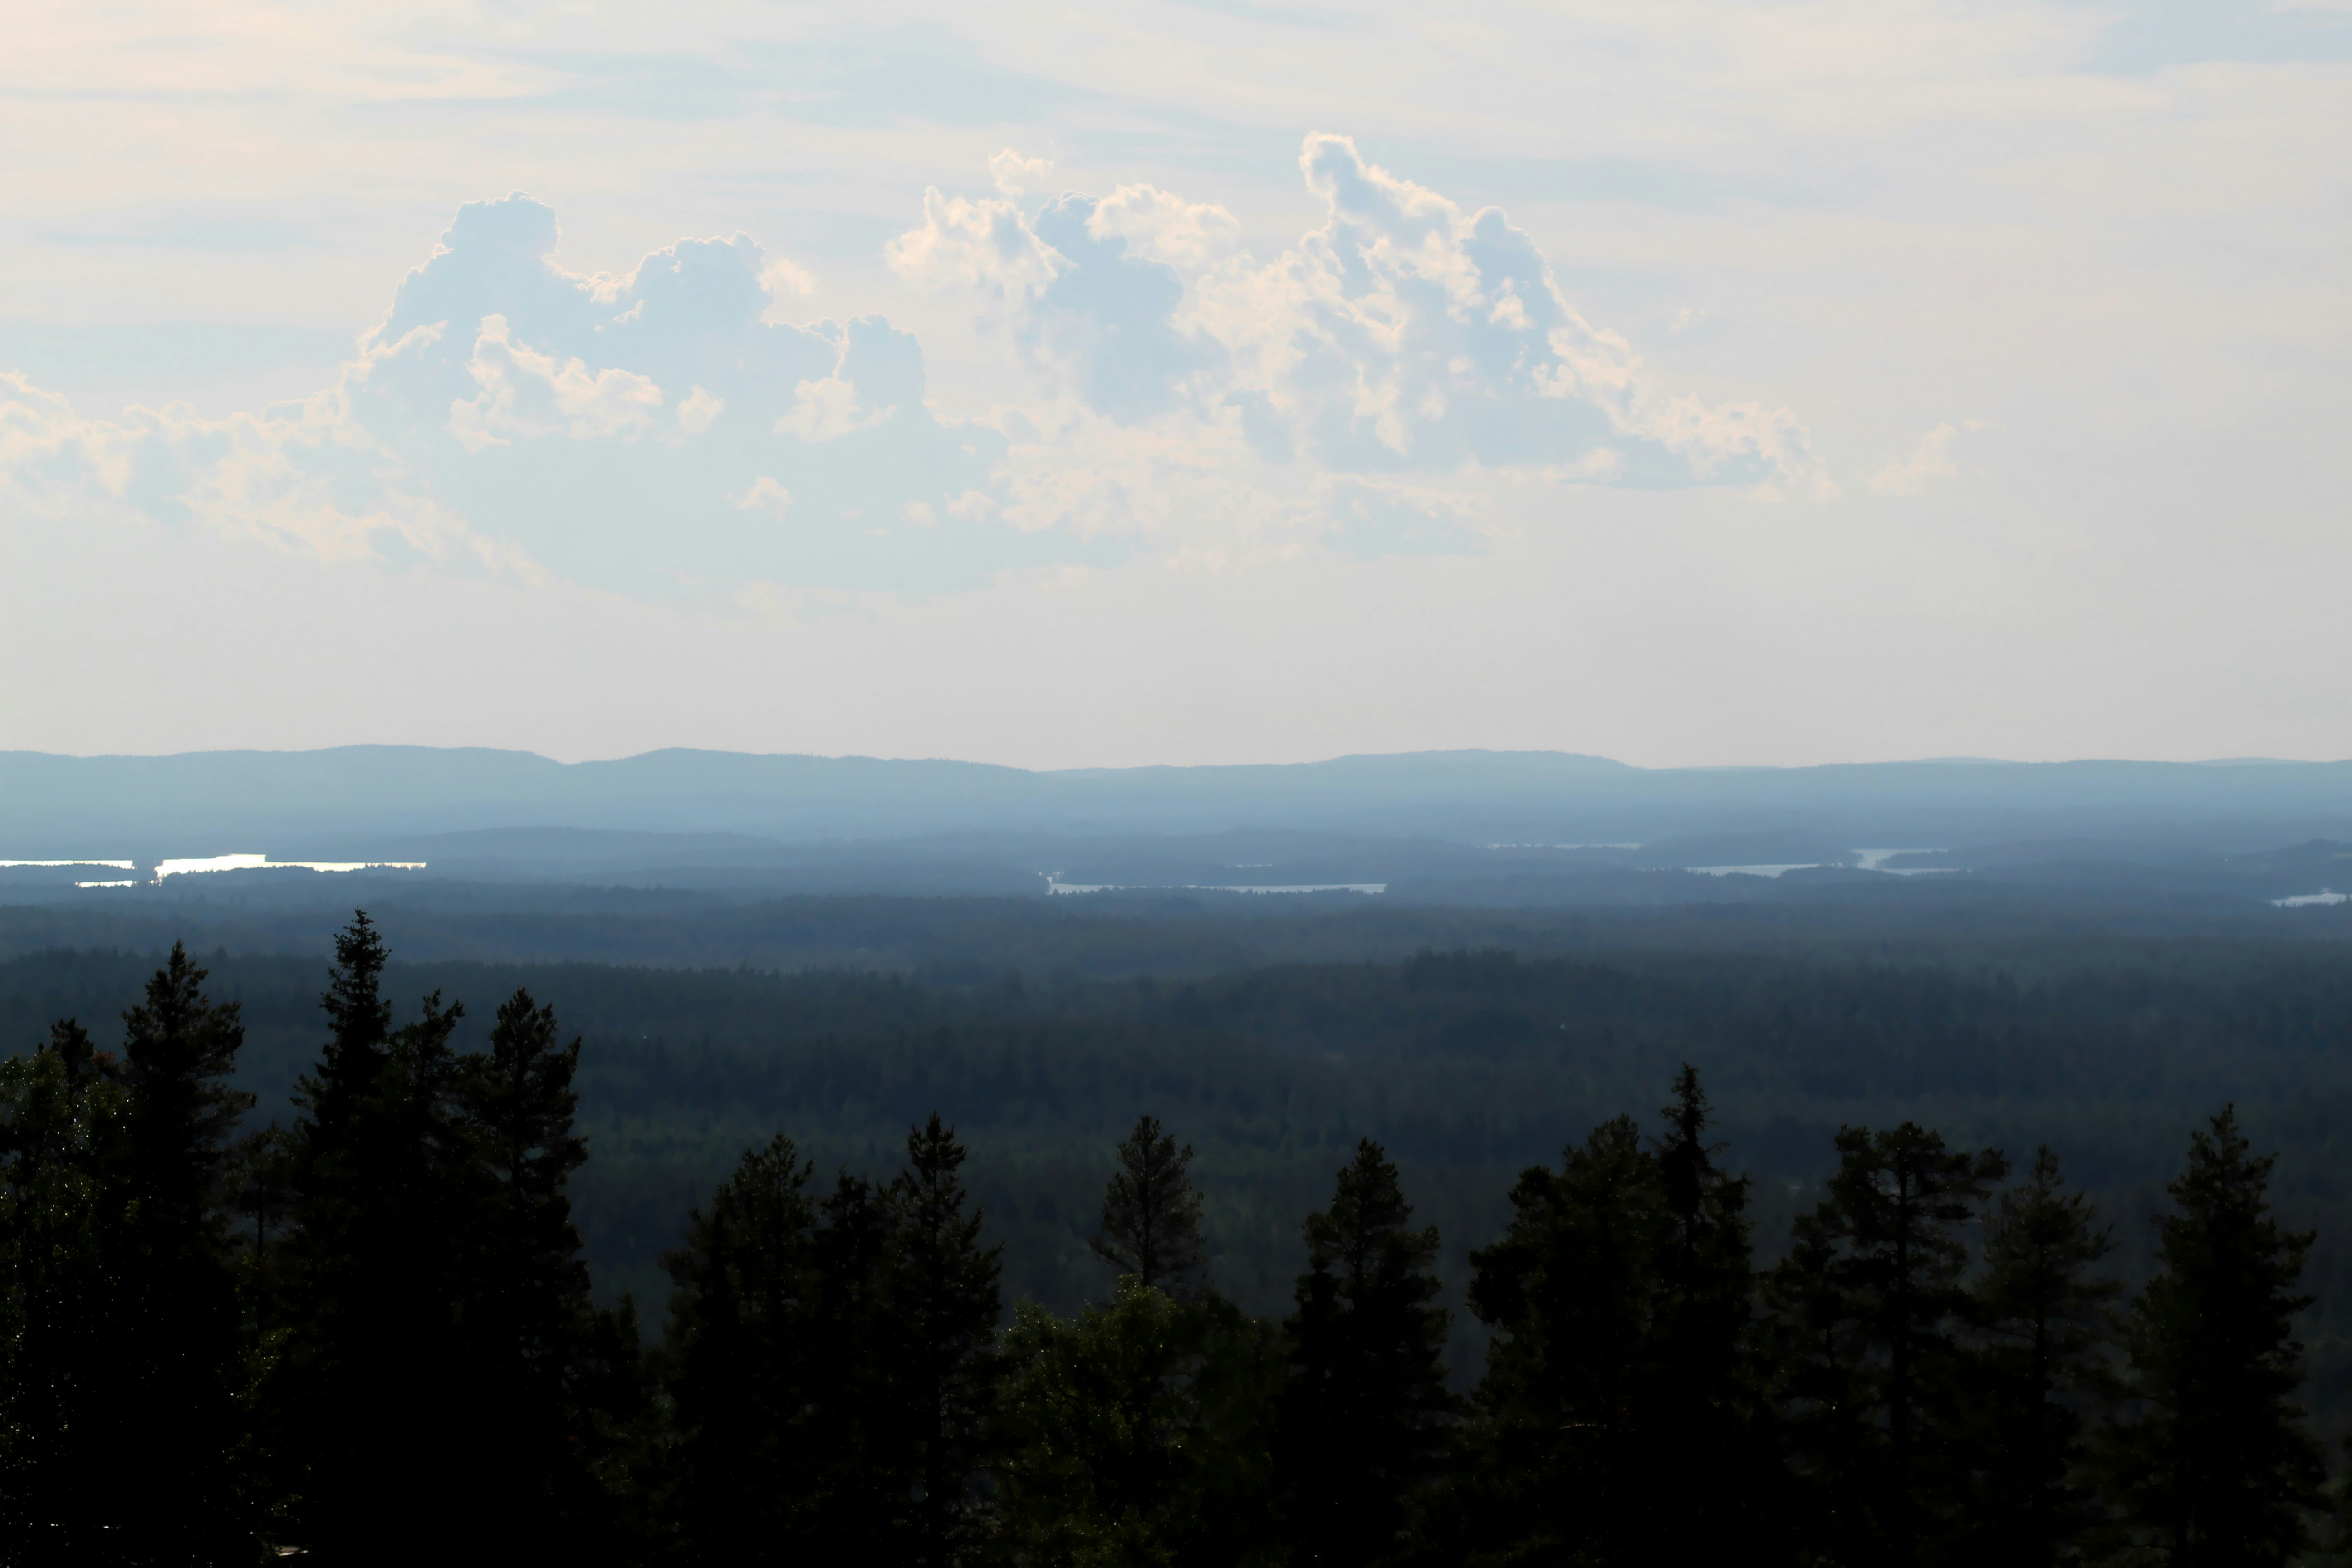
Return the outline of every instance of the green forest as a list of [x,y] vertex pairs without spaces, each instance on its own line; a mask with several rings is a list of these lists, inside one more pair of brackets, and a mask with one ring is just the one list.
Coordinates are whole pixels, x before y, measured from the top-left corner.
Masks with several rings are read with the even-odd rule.
[[931,975],[401,963],[362,915],[317,959],[49,950],[0,963],[0,1020],[22,1052],[0,1064],[1,1521],[8,1562],[838,1561],[919,1563],[2287,1563],[2344,1552],[2347,1198],[2336,1131],[2352,1101],[2352,973],[2336,945],[2159,938],[1955,962],[1844,946],[1529,953],[1486,947],[1127,977],[1038,964]]

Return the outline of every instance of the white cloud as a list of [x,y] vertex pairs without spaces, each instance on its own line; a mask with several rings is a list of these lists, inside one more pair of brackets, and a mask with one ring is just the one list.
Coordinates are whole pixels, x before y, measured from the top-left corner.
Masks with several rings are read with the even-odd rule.
[[1001,194],[1010,197],[1017,197],[1040,187],[1051,174],[1054,165],[1051,160],[1024,158],[1010,147],[992,154],[988,163],[992,182]]
[[1946,421],[1927,432],[1910,454],[1890,461],[1869,477],[1870,489],[1880,495],[1905,496],[1921,493],[1936,481],[1958,477],[1959,470],[1952,454],[1959,431],[1954,424]]
[[920,289],[936,290],[964,283],[992,299],[1020,300],[1042,292],[1068,263],[1036,237],[1015,205],[1006,200],[947,199],[936,187],[925,190],[922,226],[900,235],[885,248],[888,264],[898,274]]
[[[537,580],[549,574],[655,596],[694,584],[764,582],[797,590],[970,588],[1006,571],[1113,563],[1139,553],[1236,572],[1322,545],[1357,555],[1484,551],[1506,522],[1490,492],[1554,485],[1782,487],[1814,471],[1793,414],[1658,389],[1628,343],[1571,308],[1534,242],[1492,208],[1475,213],[1365,162],[1344,137],[1310,137],[1300,166],[1326,219],[1268,261],[1245,251],[1234,214],[1147,184],[1119,184],[1106,199],[1071,192],[1027,215],[1011,200],[925,195],[922,222],[886,247],[899,279],[968,300],[1027,368],[999,384],[966,375],[958,401],[993,406],[986,420],[944,421],[931,410],[922,345],[878,315],[793,325],[771,318],[803,274],[743,235],[677,241],[623,273],[575,273],[558,263],[554,213],[523,194],[465,205],[331,386],[299,403],[210,422],[179,411],[92,423],[20,379],[8,384],[0,436],[0,483],[53,510],[74,497],[164,522],[193,521],[331,556],[405,552]],[[793,531],[752,527],[791,513]]]
[[1213,204],[1195,204],[1148,184],[1121,184],[1096,206],[1087,222],[1087,232],[1096,239],[1122,239],[1131,254],[1179,268],[1200,269],[1221,262],[1234,252],[1240,242],[1240,223],[1227,209]]
[[551,210],[518,195],[463,207],[432,257],[404,278],[387,313],[333,385],[302,403],[208,421],[184,408],[91,422],[19,381],[1,389],[0,487],[47,506],[105,505],[165,522],[194,522],[327,555],[369,555],[390,548],[535,579],[550,573],[657,595],[688,581],[789,575],[807,584],[950,588],[983,581],[997,563],[978,542],[926,556],[876,543],[856,527],[746,533],[741,512],[799,501],[806,517],[934,504],[989,488],[994,431],[940,423],[926,405],[920,346],[877,316],[792,327],[764,321],[773,268],[748,237],[678,241],[620,276],[568,273],[551,259],[558,236]]
[[739,510],[764,511],[779,521],[783,520],[792,505],[793,498],[790,492],[772,477],[761,476],[740,496],[733,500]]
[[698,384],[692,387],[688,395],[679,403],[677,413],[678,425],[689,435],[699,435],[707,432],[727,406],[724,399],[709,393]]
[[804,298],[814,294],[817,286],[814,275],[786,258],[775,257],[768,259],[759,277],[760,285],[772,300],[781,301],[786,294]]
[[775,429],[814,443],[830,442],[851,433],[874,427],[896,410],[889,408],[872,409],[860,405],[856,385],[835,375],[796,384],[794,408],[778,420]]
[[[519,438],[562,435],[576,440],[602,438],[633,440],[653,428],[664,404],[663,392],[649,378],[611,366],[593,372],[577,357],[561,363],[515,342],[505,316],[493,313],[482,319],[467,370],[481,391],[475,398],[452,403],[448,429],[470,452]],[[714,400],[698,387],[698,418],[715,417]]]
[[1333,471],[1444,471],[1526,464],[1643,487],[1725,483],[1826,491],[1804,427],[1790,411],[1745,403],[1713,404],[1656,385],[1622,336],[1592,325],[1568,301],[1536,244],[1494,207],[1468,213],[1444,196],[1367,163],[1345,136],[1308,136],[1299,162],[1307,187],[1326,203],[1327,222],[1264,265],[1241,253],[1232,214],[1148,185],[1120,185],[1108,199],[1067,194],[1030,219],[1010,203],[926,200],[924,225],[894,241],[889,255],[902,274],[934,289],[962,282],[1021,347],[1091,407],[1125,423],[1235,409],[1258,455],[1277,463],[1303,454]]

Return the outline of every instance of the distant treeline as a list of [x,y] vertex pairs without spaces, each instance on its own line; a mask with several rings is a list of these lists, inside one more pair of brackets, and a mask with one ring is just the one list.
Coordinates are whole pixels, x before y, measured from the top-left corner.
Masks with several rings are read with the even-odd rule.
[[[919,1115],[887,1180],[818,1169],[787,1135],[761,1137],[685,1222],[659,1334],[648,1346],[630,1302],[594,1304],[569,1194],[589,1154],[576,1121],[581,1047],[525,990],[500,1005],[480,1050],[457,1048],[464,1010],[436,993],[395,1026],[380,934],[362,916],[337,938],[323,1042],[286,1125],[251,1129],[252,1096],[230,1086],[245,1022],[176,949],[108,1052],[70,1019],[0,1074],[0,1522],[8,1563],[250,1563],[298,1551],[324,1563],[730,1563],[775,1560],[946,1564],[2287,1563],[2345,1545],[2325,1456],[2301,1403],[2305,1260],[2314,1243],[2272,1212],[2272,1164],[2218,1106],[2175,1156],[2151,1268],[2136,1291],[2116,1278],[2114,1230],[2044,1147],[2030,1162],[1954,1144],[1915,1121],[1838,1131],[1825,1179],[1769,1264],[1759,1263],[1755,1193],[1730,1167],[1695,1069],[1660,1077],[1656,1118],[1608,1117],[1509,1187],[1505,1222],[1471,1256],[1467,1302],[1493,1345],[1466,1395],[1449,1374],[1441,1247],[1381,1143],[1358,1137],[1300,1230],[1304,1263],[1278,1322],[1250,1314],[1208,1283],[1215,1223],[1188,1148],[1147,1115],[1118,1147],[1087,1238],[1109,1299],[1065,1314],[1025,1302],[1004,1323],[1003,1267],[954,1127]],[[1406,983],[1443,994],[1505,995],[1524,978],[1499,955],[1433,956]]]

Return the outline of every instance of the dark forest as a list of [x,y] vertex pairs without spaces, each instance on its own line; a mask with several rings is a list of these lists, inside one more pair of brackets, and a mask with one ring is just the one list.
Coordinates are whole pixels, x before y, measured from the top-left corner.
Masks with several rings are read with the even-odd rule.
[[33,1046],[5,1064],[5,1524],[10,1562],[483,1561],[1127,1563],[2300,1562],[2336,1550],[2347,1372],[2337,1123],[2352,1096],[2352,976],[2332,945],[2155,942],[2069,963],[1924,963],[1849,951],[1530,955],[1479,948],[1182,977],[644,970],[590,965],[398,964],[363,918],[338,936],[335,960],[46,952],[0,964],[0,1019]]

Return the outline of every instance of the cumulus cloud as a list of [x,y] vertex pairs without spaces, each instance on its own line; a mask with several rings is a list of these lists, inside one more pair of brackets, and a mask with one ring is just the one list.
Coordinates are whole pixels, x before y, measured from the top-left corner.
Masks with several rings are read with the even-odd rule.
[[[919,222],[885,247],[889,267],[909,286],[969,301],[986,331],[1027,366],[1021,383],[957,388],[985,417],[943,419],[929,403],[922,344],[880,315],[793,323],[776,315],[814,282],[745,235],[679,240],[621,274],[574,273],[558,262],[555,214],[522,194],[464,205],[331,385],[301,401],[220,420],[176,408],[89,421],[19,377],[0,380],[0,496],[38,516],[92,510],[255,537],[285,550],[421,561],[655,595],[768,582],[797,591],[959,589],[1013,570],[1150,557],[1222,571],[1320,547],[1364,555],[1477,551],[1515,525],[1503,514],[1549,485],[1726,486],[1830,493],[1794,415],[1759,403],[1708,401],[1656,382],[1626,339],[1580,313],[1533,238],[1493,208],[1475,211],[1369,163],[1344,136],[1306,140],[1299,174],[1324,210],[1318,226],[1269,258],[1250,253],[1233,213],[1146,184],[1041,201],[924,194]],[[1897,493],[1951,472],[1948,426],[1872,481]],[[1001,190],[1026,192],[1047,172],[1043,161],[1005,153],[991,163]]]
[[780,302],[788,295],[804,298],[814,293],[817,285],[814,278],[807,270],[785,258],[768,258],[760,276],[760,283],[772,300]]
[[922,226],[899,236],[886,247],[886,260],[898,274],[918,287],[933,291],[966,285],[992,301],[1017,302],[1042,293],[1069,263],[1035,236],[1016,204],[1008,200],[948,199],[935,187],[925,191]]
[[989,161],[989,168],[994,186],[1005,196],[1017,197],[1042,186],[1050,176],[1054,165],[1051,160],[1024,158],[1010,147],[992,155]]
[[1148,184],[1118,185],[1110,196],[1095,205],[1086,222],[1089,237],[1098,241],[1119,240],[1138,258],[1180,268],[1202,269],[1223,261],[1239,247],[1240,222],[1227,210],[1213,204],[1194,204]]
[[793,499],[789,490],[772,477],[761,476],[740,495],[733,500],[738,510],[763,511],[780,521],[783,519],[791,507]]
[[[494,313],[482,320],[467,370],[482,390],[478,396],[452,405],[448,429],[470,451],[508,444],[512,437],[563,435],[574,439],[634,439],[653,428],[663,412],[664,393],[649,378],[611,366],[593,373],[577,357],[562,363],[514,342],[506,317]],[[706,430],[719,401],[698,388],[697,423]]]
[[[388,310],[334,385],[301,405],[214,422],[180,411],[138,411],[117,425],[89,422],[21,385],[9,393],[0,468],[20,490],[35,470],[51,493],[69,487],[164,521],[202,522],[328,553],[415,552],[645,592],[698,580],[775,578],[824,585],[949,587],[982,582],[995,563],[982,539],[914,559],[857,527],[850,513],[936,504],[987,488],[1002,439],[990,428],[941,423],[926,404],[920,346],[878,317],[790,326],[766,321],[780,273],[748,237],[678,241],[620,276],[572,274],[551,259],[558,236],[552,211],[520,195],[463,206],[432,256],[403,279]],[[789,505],[804,524],[786,536],[756,524]]]
[[929,288],[969,287],[1035,360],[1062,367],[1071,389],[1093,409],[1129,423],[1182,411],[1202,418],[1237,414],[1254,451],[1269,462],[1304,456],[1332,471],[1406,473],[1528,465],[1597,481],[1639,486],[1825,484],[1793,414],[1745,403],[1713,405],[1655,384],[1622,336],[1591,323],[1570,304],[1533,239],[1494,207],[1468,213],[1446,197],[1366,162],[1348,137],[1318,134],[1305,140],[1299,170],[1328,217],[1294,247],[1262,265],[1238,250],[1239,226],[1226,211],[1148,186],[1119,186],[1108,199],[1066,194],[1030,218],[1011,202],[926,199],[925,224],[893,243],[892,264]]

